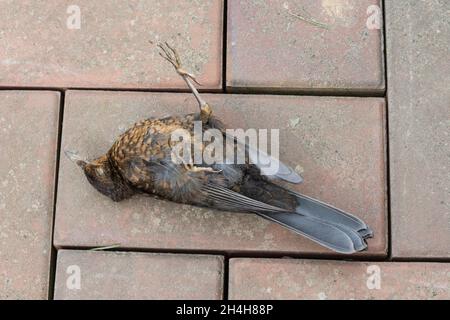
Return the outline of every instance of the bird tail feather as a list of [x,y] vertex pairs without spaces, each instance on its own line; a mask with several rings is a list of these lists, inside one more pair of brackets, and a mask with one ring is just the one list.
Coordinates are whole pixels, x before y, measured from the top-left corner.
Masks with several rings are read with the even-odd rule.
[[289,190],[291,194],[298,198],[299,204],[296,209],[296,213],[326,221],[335,225],[345,227],[355,231],[364,239],[370,238],[374,235],[372,229],[365,224],[362,220],[350,214],[318,200]]
[[286,212],[258,212],[259,215],[278,223],[328,248],[341,253],[352,253],[365,250],[367,247],[365,240],[373,236],[373,232],[367,224],[360,219],[348,213],[315,199],[311,198],[268,181],[261,180],[257,181],[249,179],[242,189],[243,193],[249,197],[271,205],[283,208]]
[[321,245],[339,253],[350,254],[367,249],[367,245],[358,233],[346,227],[338,226],[310,217],[297,214],[287,213],[257,213],[261,216],[274,222],[276,222],[293,231],[304,236],[309,239]]
[[367,246],[365,240],[372,236],[372,230],[361,220],[343,211],[309,197],[305,196],[264,180],[248,180],[241,188],[241,193],[216,185],[209,184],[203,187],[203,191],[214,204],[214,206],[225,210],[254,212],[262,217],[277,223],[318,243],[323,246],[340,253],[349,254],[365,250]]

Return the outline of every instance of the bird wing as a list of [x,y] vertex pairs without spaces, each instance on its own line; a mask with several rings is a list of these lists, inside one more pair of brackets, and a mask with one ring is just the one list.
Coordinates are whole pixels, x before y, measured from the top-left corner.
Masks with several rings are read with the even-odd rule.
[[[269,155],[260,149],[257,149],[243,142],[236,139],[236,141],[247,149],[251,162],[257,166],[260,170],[262,175],[269,177],[269,178],[274,177],[291,183],[298,184],[303,182],[303,178],[290,167],[286,165],[276,158]],[[267,166],[268,163],[279,169],[274,173]]]
[[282,212],[288,212],[281,208],[267,204],[257,200],[248,197],[229,189],[213,183],[208,183],[201,186],[201,190],[207,201],[217,208],[221,208],[223,210],[237,211],[244,212],[252,212],[256,213],[265,212],[277,213]]
[[227,180],[222,170],[218,172],[198,171],[189,171],[182,165],[176,164],[169,160],[156,160],[148,161],[138,159],[129,164],[129,176],[141,176],[141,186],[150,183],[152,190],[149,191],[169,200],[228,211],[255,213],[264,218],[278,223],[285,227],[337,252],[348,253],[364,250],[367,246],[363,238],[354,230],[350,228],[319,219],[314,216],[305,215],[278,207],[246,196],[227,187]]
[[[262,175],[272,179],[280,179],[291,183],[298,184],[303,182],[303,178],[292,168],[282,162],[278,159],[268,154],[264,151],[258,148],[255,148],[237,137],[227,132],[226,127],[220,120],[215,117],[211,117],[210,124],[213,128],[219,129],[225,137],[237,143],[237,147],[244,148],[247,152],[250,162],[255,165],[260,169]],[[273,172],[272,167],[278,168],[276,172]],[[271,167],[267,167],[269,163]]]
[[241,169],[237,166],[232,164],[228,165],[224,164],[220,166],[220,170],[216,170],[216,166],[210,167],[211,171],[201,170],[209,167],[200,167],[200,170],[190,170],[181,164],[176,164],[169,158],[148,160],[137,157],[128,162],[125,178],[137,188],[148,192],[157,194],[169,200],[179,202],[212,207],[223,210],[245,212],[285,212],[284,209],[258,201],[228,189],[236,184],[236,176],[241,176],[235,172]]

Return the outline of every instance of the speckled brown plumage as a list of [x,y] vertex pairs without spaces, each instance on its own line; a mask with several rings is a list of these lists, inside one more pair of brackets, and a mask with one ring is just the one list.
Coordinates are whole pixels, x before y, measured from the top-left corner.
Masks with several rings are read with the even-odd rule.
[[[252,189],[252,185],[262,181],[268,183],[267,178],[261,175],[257,167],[248,163],[242,164],[224,164],[220,163],[209,166],[204,163],[196,165],[202,169],[210,167],[212,170],[191,170],[183,165],[173,163],[171,156],[172,147],[171,136],[176,129],[183,129],[190,133],[194,141],[194,121],[200,121],[200,114],[189,114],[184,116],[176,116],[159,119],[147,119],[137,123],[118,138],[106,154],[91,162],[84,165],[84,169],[89,180],[97,190],[116,201],[119,201],[141,192],[156,195],[162,198],[177,202],[205,206],[216,207],[225,210],[242,211],[242,208],[236,208],[209,198],[207,193],[202,187],[208,185],[215,185],[239,192],[251,193],[255,190],[260,190],[259,198],[267,203],[276,203],[287,210],[294,210],[297,202],[294,197],[284,192],[278,195],[261,193],[261,189]],[[204,131],[213,128],[225,128],[218,119],[211,117],[211,121],[206,122],[203,126]],[[206,148],[206,143],[201,141],[202,149]]]

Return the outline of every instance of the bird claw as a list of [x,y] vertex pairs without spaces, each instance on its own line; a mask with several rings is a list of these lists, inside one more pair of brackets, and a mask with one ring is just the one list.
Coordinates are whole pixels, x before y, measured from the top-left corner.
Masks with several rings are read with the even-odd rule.
[[163,43],[165,44],[159,43],[157,45],[161,51],[159,52],[160,56],[172,64],[175,69],[180,76],[189,78],[199,85],[202,86],[198,81],[194,75],[186,71],[182,68],[182,64],[181,59],[177,51],[166,42]]
[[201,84],[196,80],[195,76],[189,73],[182,68],[181,60],[177,51],[173,48],[166,42],[162,43],[158,43],[157,45],[160,50],[159,54],[173,66],[177,72],[184,80],[188,86],[195,97],[199,105],[200,111],[200,117],[203,123],[207,123],[211,116],[212,111],[210,106],[203,100],[198,91],[194,86],[193,82],[201,86]]
[[219,173],[223,171],[221,170],[214,170],[213,168],[209,167],[198,167],[192,164],[185,164],[185,169],[191,172],[202,172]]

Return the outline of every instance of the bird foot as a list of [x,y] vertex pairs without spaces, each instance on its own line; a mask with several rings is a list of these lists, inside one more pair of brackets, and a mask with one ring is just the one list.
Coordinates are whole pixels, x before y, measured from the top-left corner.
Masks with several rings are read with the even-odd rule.
[[193,82],[201,86],[201,84],[196,80],[195,76],[191,74],[183,69],[180,57],[177,51],[173,48],[165,41],[164,44],[158,43],[157,45],[160,50],[159,54],[173,66],[177,72],[184,80],[188,86],[195,97],[199,105],[200,111],[200,117],[203,123],[207,123],[211,117],[212,111],[211,107],[203,100],[198,91],[194,85]]
[[187,170],[191,172],[202,172],[219,173],[223,171],[221,170],[214,170],[213,168],[209,167],[198,167],[192,164],[185,164],[186,171]]
[[164,58],[166,60],[171,63],[179,75],[183,77],[183,78],[186,77],[192,80],[197,84],[201,86],[201,84],[199,83],[194,75],[186,71],[182,68],[182,65],[180,57],[177,51],[173,48],[166,42],[163,43],[165,44],[158,43],[157,45],[160,49],[161,51],[159,52],[160,56]]

